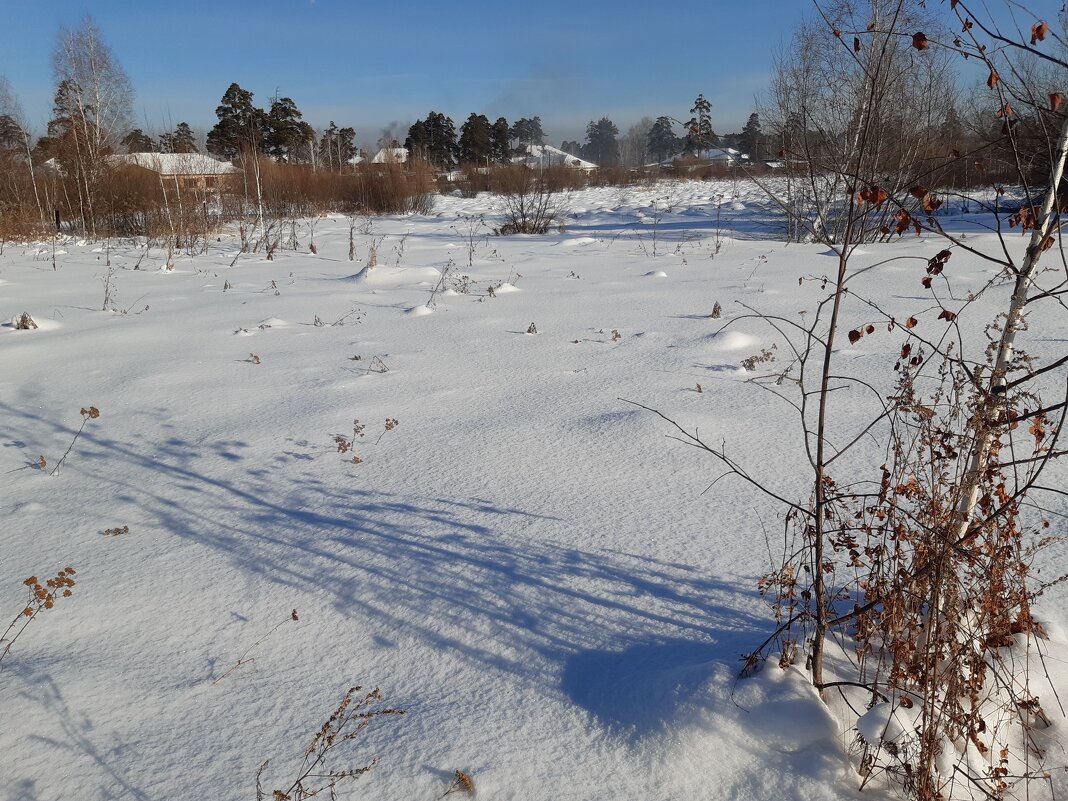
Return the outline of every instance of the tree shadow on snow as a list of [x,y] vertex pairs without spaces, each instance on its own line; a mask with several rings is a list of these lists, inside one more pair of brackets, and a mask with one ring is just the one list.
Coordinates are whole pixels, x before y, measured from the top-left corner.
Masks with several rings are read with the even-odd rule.
[[[731,664],[769,630],[769,619],[752,613],[757,607],[749,578],[717,579],[699,567],[660,559],[652,536],[646,554],[580,547],[588,533],[575,530],[567,519],[535,514],[493,500],[389,493],[334,485],[319,477],[338,478],[320,462],[217,459],[219,443],[120,441],[90,427],[79,438],[79,459],[112,497],[149,519],[139,525],[216,550],[243,572],[329,601],[341,614],[362,620],[370,635],[391,642],[404,635],[487,669],[502,670],[561,693],[607,726],[651,730],[664,723],[708,671],[690,668],[714,660]],[[629,686],[638,694],[644,683],[656,682],[660,690],[625,706],[611,699]],[[0,404],[0,411],[33,419],[35,412]],[[662,675],[673,666],[683,665],[674,686]],[[36,417],[37,423],[55,426],[55,421]],[[233,443],[227,443],[226,453],[238,454]]]
[[712,664],[730,657],[724,650],[742,644],[743,635],[735,634],[717,643],[680,639],[652,640],[635,644],[621,650],[592,650],[575,652],[566,660],[560,686],[571,701],[591,714],[604,727],[614,732],[639,738],[644,735],[657,733],[676,721],[677,715],[695,699],[712,674]]

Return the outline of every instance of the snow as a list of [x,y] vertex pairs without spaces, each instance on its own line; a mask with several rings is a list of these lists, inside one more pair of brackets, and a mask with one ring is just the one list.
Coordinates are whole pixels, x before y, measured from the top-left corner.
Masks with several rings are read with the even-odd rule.
[[240,172],[232,163],[217,160],[208,155],[196,153],[133,153],[110,156],[109,160],[114,166],[131,165],[142,167],[164,175],[220,175]]
[[580,158],[550,145],[530,144],[524,146],[525,152],[512,158],[512,163],[526,166],[532,169],[543,169],[548,167],[563,166],[588,172],[598,167],[594,163]]
[[402,164],[407,162],[409,154],[407,148],[398,147],[396,148],[383,148],[378,150],[372,160],[372,164]]
[[[302,249],[240,255],[231,235],[165,274],[166,250],[113,242],[115,310],[100,312],[106,256],[91,242],[65,241],[53,272],[50,246],[6,244],[0,257],[0,320],[30,312],[38,330],[0,328],[1,508],[0,608],[17,615],[26,577],[77,567],[75,592],[33,620],[0,669],[0,776],[11,800],[254,798],[256,769],[270,757],[264,787],[280,787],[348,686],[376,687],[406,716],[375,721],[334,766],[347,769],[382,759],[341,798],[439,798],[456,768],[470,774],[481,798],[566,801],[869,798],[847,756],[855,737],[881,738],[890,714],[878,706],[859,719],[822,704],[800,672],[767,666],[753,678],[738,679],[739,659],[775,627],[754,586],[769,565],[764,531],[782,527],[775,509],[748,487],[725,480],[703,493],[719,473],[702,453],[669,440],[670,426],[625,400],[656,408],[730,451],[786,497],[805,497],[807,473],[793,412],[747,379],[781,369],[782,337],[747,316],[746,306],[797,319],[821,298],[817,277],[834,268],[820,246],[782,243],[776,205],[742,181],[589,189],[568,196],[564,231],[545,236],[490,237],[471,256],[452,230],[460,215],[501,219],[495,197],[438,197],[433,215],[374,218],[348,261],[349,220],[330,216],[315,226],[316,256]],[[923,261],[890,262],[857,282],[897,313],[917,308]],[[902,333],[868,336],[838,354],[859,376],[885,387]],[[1040,601],[1056,690],[1065,696],[1064,591],[1055,586]],[[907,237],[856,256],[872,265],[892,255],[929,256],[939,241]],[[983,285],[990,267],[960,252],[950,264],[958,297]],[[1047,359],[1068,336],[1068,319],[1043,320],[1034,355]],[[1004,286],[982,296],[971,311],[978,330],[1009,291]],[[47,475],[71,442],[89,404],[98,407],[58,473]],[[745,371],[740,362],[775,344],[778,361]],[[339,454],[335,437],[352,437],[354,418],[367,427],[350,452]],[[1065,548],[1056,543],[1037,567],[1058,574]],[[1054,704],[1053,754],[1062,754],[1063,719]],[[449,263],[455,280],[427,304]],[[373,238],[379,264],[360,273]],[[964,220],[971,242],[991,242]]]

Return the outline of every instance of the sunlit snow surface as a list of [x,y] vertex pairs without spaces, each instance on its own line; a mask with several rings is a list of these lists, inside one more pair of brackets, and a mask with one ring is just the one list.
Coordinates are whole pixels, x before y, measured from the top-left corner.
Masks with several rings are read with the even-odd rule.
[[[749,486],[727,478],[702,495],[721,472],[710,457],[670,439],[671,425],[626,400],[656,408],[727,452],[787,498],[805,498],[808,473],[794,411],[748,379],[782,371],[791,361],[785,341],[749,309],[805,322],[822,296],[817,278],[837,268],[825,246],[784,244],[778,207],[744,181],[590,189],[566,197],[565,230],[538,237],[467,237],[470,217],[485,214],[487,233],[502,220],[497,198],[439,197],[431,215],[375,218],[348,261],[348,219],[334,216],[317,223],[313,256],[304,225],[297,248],[240,256],[231,235],[165,271],[165,251],[131,243],[111,242],[115,310],[101,311],[107,252],[98,242],[60,241],[53,272],[51,243],[5,243],[0,261],[0,321],[29,312],[39,329],[0,328],[0,509],[0,611],[13,618],[24,604],[22,579],[77,568],[75,592],[33,621],[0,670],[0,799],[7,801],[253,799],[257,767],[270,757],[264,788],[288,787],[305,747],[350,685],[376,686],[406,716],[379,720],[331,766],[351,769],[381,756],[375,771],[341,788],[343,799],[432,799],[444,793],[456,768],[471,774],[481,799],[558,800],[849,799],[860,781],[846,759],[857,719],[821,705],[799,672],[768,667],[755,678],[737,680],[739,658],[772,631],[772,615],[754,588],[782,537],[781,512]],[[855,285],[897,316],[917,315],[931,335],[946,329],[920,280],[939,240],[909,238],[865,247],[856,267],[905,255],[866,274]],[[837,354],[840,369],[889,392],[903,332],[883,328]],[[1064,353],[1068,314],[1032,320],[1026,347],[1042,360]],[[947,266],[957,307],[997,269],[961,252]],[[981,352],[984,326],[1008,296],[1004,287],[991,290],[968,314],[965,333]],[[843,432],[863,418],[866,401],[856,392],[833,409]],[[881,464],[884,443],[865,441],[846,471]],[[1057,738],[1064,720],[1048,688],[1038,691],[1055,719],[1053,764],[1065,763]],[[99,408],[56,476],[49,476],[91,405]],[[1065,548],[1055,544],[1042,555],[1043,576],[1063,572]],[[1052,590],[1035,614],[1063,620],[1065,595]],[[990,248],[968,216],[943,221]],[[846,327],[869,323],[870,311],[846,304]],[[365,427],[350,451],[339,454],[335,437],[352,438],[355,418]],[[747,372],[741,363],[766,349],[776,357]],[[373,236],[379,265],[361,274]],[[1064,469],[1057,466],[1045,483],[1064,486]],[[454,276],[429,301],[447,264]]]

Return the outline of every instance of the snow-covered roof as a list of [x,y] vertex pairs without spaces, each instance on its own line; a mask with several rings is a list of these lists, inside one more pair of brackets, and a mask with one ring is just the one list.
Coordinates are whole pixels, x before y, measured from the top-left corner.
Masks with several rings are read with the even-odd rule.
[[697,151],[694,155],[699,159],[711,161],[720,161],[731,162],[747,160],[748,156],[735,149],[718,147],[720,148],[708,148]]
[[378,151],[372,160],[373,164],[399,164],[408,162],[408,149],[401,147],[396,148],[383,148]]
[[577,157],[557,148],[547,145],[531,145],[526,146],[527,153],[515,156],[511,159],[512,163],[519,164],[533,168],[540,168],[562,166],[590,171],[597,168],[596,164]]
[[734,164],[738,162],[749,161],[749,155],[732,148],[726,147],[724,148],[712,148],[704,149],[693,152],[684,152],[674,155],[663,161],[647,163],[645,167],[670,166],[678,161],[692,160]]
[[207,155],[196,153],[133,153],[133,154],[109,156],[109,162],[115,166],[138,166],[164,175],[183,176],[213,176],[240,172],[232,163],[219,161]]

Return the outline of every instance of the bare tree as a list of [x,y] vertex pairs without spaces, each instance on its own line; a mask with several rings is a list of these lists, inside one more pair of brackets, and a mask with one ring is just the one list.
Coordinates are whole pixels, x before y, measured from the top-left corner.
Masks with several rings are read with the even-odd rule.
[[649,135],[654,123],[651,117],[646,116],[630,127],[624,136],[620,138],[619,144],[620,150],[620,164],[625,167],[642,167],[649,161]]
[[[1063,315],[1068,282],[1059,199],[1068,148],[1068,121],[1063,96],[1037,77],[1052,67],[1062,82],[1068,74],[1068,59],[1047,22],[1014,1],[1010,9],[1029,19],[1031,36],[1001,33],[984,3],[955,0],[951,34],[911,17],[906,0],[876,1],[857,16],[845,3],[815,4],[827,32],[807,28],[799,38],[804,49],[775,87],[781,97],[799,97],[796,119],[781,128],[785,150],[799,162],[797,181],[808,192],[812,211],[799,219],[804,229],[837,257],[833,275],[811,276],[824,292],[810,324],[752,313],[786,340],[794,362],[764,384],[797,410],[813,475],[809,502],[787,503],[782,565],[761,579],[761,591],[773,598],[780,627],[748,660],[751,669],[774,644],[784,667],[802,659],[822,697],[833,690],[856,710],[861,776],[889,776],[908,796],[925,801],[955,797],[1026,798],[1033,783],[1048,780],[1036,731],[1051,725],[1034,684],[1042,672],[1034,644],[1045,635],[1031,608],[1047,588],[1066,579],[1038,580],[1031,568],[1062,490],[1039,482],[1045,467],[1067,451],[1057,446],[1068,411],[1068,354],[1055,352],[1044,360],[1019,348],[1023,339],[1038,341],[1042,307]],[[929,136],[939,114],[896,82],[905,73],[929,91],[939,72],[914,67],[933,53],[983,64],[990,126],[977,154],[927,150],[915,135]],[[997,150],[1003,152],[1022,200],[1005,206],[1000,185],[971,200],[987,214],[992,240],[974,240],[942,225],[937,214],[947,193],[928,190],[947,166]],[[927,308],[903,313],[898,299],[865,293],[862,277],[904,254],[858,268],[852,261],[859,242],[914,233],[937,241],[917,282],[928,291]],[[896,332],[902,337],[892,393],[851,375],[838,354],[845,343]],[[947,264],[955,252],[966,252],[995,269],[979,290],[957,297]],[[995,296],[1000,287],[1007,301],[977,344],[958,320],[983,295]],[[869,393],[872,415],[852,430],[836,419],[836,393],[852,386]],[[714,454],[727,469],[784,503],[783,495],[759,483],[723,452],[684,432],[686,440]],[[869,437],[884,444],[883,463],[866,474],[853,447]],[[820,78],[835,59],[843,63],[837,109],[821,95]],[[833,637],[840,647],[835,668],[825,665],[826,646]],[[1046,253],[1060,257],[1056,269],[1038,269]],[[910,106],[905,118],[888,101]],[[1014,227],[1029,236],[1009,238]],[[796,396],[778,389],[795,384]]]
[[56,86],[56,117],[52,124],[67,142],[69,149],[68,161],[73,167],[82,206],[83,223],[88,218],[90,232],[96,234],[93,207],[94,185],[104,165],[104,156],[118,145],[118,140],[130,127],[133,92],[131,82],[91,17],[86,16],[77,28],[60,28],[52,60]]
[[18,184],[17,175],[22,165],[29,177],[38,214],[43,223],[44,213],[33,165],[29,129],[24,112],[6,76],[0,74],[0,149],[6,161],[13,161],[15,152],[19,153],[19,162],[24,156],[24,165],[12,164],[5,164],[5,171],[10,178],[15,195],[18,201]]
[[71,87],[66,99],[74,123],[81,127],[89,161],[95,161],[102,156],[106,148],[116,148],[119,138],[131,127],[133,90],[131,82],[109,46],[104,42],[102,33],[91,18],[87,15],[77,28],[60,28],[52,60],[54,76],[57,86],[67,81]]
[[[919,52],[903,37],[878,32],[886,30],[928,30],[934,38],[940,30],[926,10],[904,0],[870,0],[858,3],[838,0],[817,6],[817,17],[801,24],[787,50],[778,56],[768,103],[760,110],[772,137],[779,142],[780,155],[792,168],[788,196],[792,237],[805,237],[808,222],[837,242],[843,242],[846,200],[854,182],[843,180],[843,173],[854,174],[864,181],[880,183],[889,193],[906,187],[915,166],[938,155],[939,139],[933,135],[944,119],[946,104],[955,94],[949,54],[939,50]],[[861,226],[852,225],[850,233],[858,242],[881,237],[886,220],[882,215],[867,215]]]

